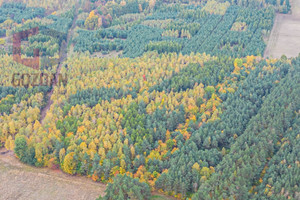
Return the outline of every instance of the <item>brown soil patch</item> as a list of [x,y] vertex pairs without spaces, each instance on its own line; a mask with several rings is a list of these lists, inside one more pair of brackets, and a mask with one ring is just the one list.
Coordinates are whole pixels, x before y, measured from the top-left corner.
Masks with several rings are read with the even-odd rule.
[[277,14],[275,19],[274,26],[271,33],[265,53],[265,57],[279,58],[283,55],[285,55],[289,58],[298,56],[300,52],[300,0],[294,0],[291,2],[292,10],[292,14]]

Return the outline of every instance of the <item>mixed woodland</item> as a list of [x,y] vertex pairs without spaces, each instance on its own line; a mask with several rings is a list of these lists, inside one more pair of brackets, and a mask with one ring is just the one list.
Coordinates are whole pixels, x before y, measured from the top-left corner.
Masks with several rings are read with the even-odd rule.
[[[68,174],[86,176],[94,181],[107,184],[106,195],[98,199],[116,200],[131,199],[151,199],[151,192],[155,191],[180,199],[206,200],[211,199],[300,199],[300,57],[288,59],[284,55],[279,59],[263,58],[267,39],[272,29],[276,12],[287,13],[291,10],[289,0],[274,1],[268,0],[210,0],[206,1],[180,0],[87,0],[78,2],[70,0],[46,0],[39,4],[34,0],[24,0],[20,2],[2,2],[0,11],[0,146],[13,151],[21,162],[38,167],[59,169]],[[39,26],[40,33],[22,41],[22,57],[32,57],[34,48],[41,51],[41,63],[40,72],[52,74],[58,70],[58,63],[53,61],[60,59],[62,43],[66,41],[71,28],[74,36],[68,42],[68,56],[64,59],[60,73],[69,78],[66,84],[34,86],[24,80],[17,88],[12,85],[12,73],[27,74],[38,72],[14,61],[12,54],[12,34]],[[50,100],[52,104],[43,118],[41,113]],[[52,96],[48,95],[53,90]]]

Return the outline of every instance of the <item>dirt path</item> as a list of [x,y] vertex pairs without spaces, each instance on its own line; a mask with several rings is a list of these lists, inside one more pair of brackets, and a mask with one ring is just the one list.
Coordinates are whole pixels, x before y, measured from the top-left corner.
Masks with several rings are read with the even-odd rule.
[[67,41],[63,41],[60,50],[59,63],[58,67],[56,71],[55,77],[55,81],[53,82],[51,91],[47,94],[47,98],[48,100],[46,105],[41,111],[41,119],[40,117],[41,124],[42,124],[45,117],[53,102],[51,99],[51,97],[54,91],[54,89],[58,82],[60,72],[63,65],[63,62],[66,60],[67,56],[68,45],[73,35],[75,27],[76,27],[76,22],[78,15],[79,4],[77,4],[76,7],[75,16],[72,22],[72,25],[68,32],[67,37]]
[[300,0],[292,0],[291,2],[292,10],[292,14],[276,14],[276,16],[273,27],[268,43],[265,53],[265,58],[270,57],[276,58],[280,58],[282,55],[286,55],[288,58],[293,57],[297,57],[300,52]]
[[50,200],[54,199],[75,200],[97,199],[100,195],[104,195],[105,185],[100,183],[96,183],[85,177],[71,176],[63,173],[59,170],[52,170],[45,168],[36,168],[20,163],[17,158],[14,157],[11,151],[5,154],[1,154],[6,150],[0,148],[0,200],[24,200]]

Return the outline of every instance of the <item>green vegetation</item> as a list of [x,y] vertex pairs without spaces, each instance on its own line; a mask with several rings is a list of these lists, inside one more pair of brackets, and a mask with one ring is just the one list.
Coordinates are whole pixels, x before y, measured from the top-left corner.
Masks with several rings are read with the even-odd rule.
[[[272,29],[275,12],[289,12],[289,0],[275,1],[233,1],[139,0],[93,1],[82,1],[77,7],[57,11],[45,17],[45,9],[28,7],[21,3],[3,4],[0,9],[1,15],[0,33],[4,50],[0,57],[0,145],[12,150],[22,162],[39,167],[59,168],[67,174],[87,176],[95,181],[107,184],[106,195],[99,199],[153,199],[151,192],[156,191],[181,199],[299,199],[300,165],[299,161],[300,91],[300,58],[262,59],[266,45],[264,41]],[[66,85],[11,87],[10,73],[32,73],[31,69],[16,63],[4,46],[11,42],[5,36],[37,26],[41,32],[25,41],[23,53],[30,57],[36,47],[42,52],[44,64],[53,58],[63,60],[60,72],[68,77]],[[64,52],[59,52],[68,34],[74,36],[68,40],[70,56],[64,59]],[[40,68],[44,72],[56,72],[58,63]],[[47,102],[51,102],[45,113],[41,112]],[[109,55],[102,58],[96,57],[98,52]],[[110,57],[117,51],[119,57]]]
[[[163,5],[155,7],[153,13],[149,14],[145,11],[146,17],[139,17],[135,12],[129,12],[136,14],[126,21],[115,13],[111,13],[115,25],[109,28],[101,28],[104,18],[96,14],[92,11],[87,19],[95,17],[99,19],[96,26],[99,30],[95,32],[90,30],[80,30],[79,34],[74,41],[75,45],[75,51],[88,51],[91,53],[99,51],[105,51],[120,50],[124,49],[123,56],[128,57],[134,57],[141,56],[144,52],[156,50],[158,53],[173,52],[188,54],[192,52],[197,52],[220,56],[230,56],[237,57],[251,55],[262,55],[266,46],[263,40],[264,35],[269,33],[272,27],[274,15],[274,10],[269,7],[260,9],[239,7],[234,5],[230,6],[226,3],[223,4],[214,2],[215,5],[190,7],[177,4],[173,5]],[[239,23],[243,23],[247,28],[242,30],[236,30],[231,28]],[[214,7],[219,7],[219,11],[215,11]],[[125,41],[114,39],[112,38],[121,38]]]
[[126,199],[132,199],[149,200],[151,196],[151,194],[149,186],[145,183],[141,183],[138,179],[134,179],[129,176],[125,175],[117,175],[114,179],[113,183],[111,184],[109,183],[106,189],[106,195],[102,198],[99,199],[110,200],[121,199],[119,200]]
[[26,7],[26,5],[22,3],[3,3],[1,7],[0,8],[0,23],[2,23],[9,19],[11,19],[18,23],[20,23],[25,20],[32,19],[36,17],[44,17],[45,13],[45,9],[42,8]]

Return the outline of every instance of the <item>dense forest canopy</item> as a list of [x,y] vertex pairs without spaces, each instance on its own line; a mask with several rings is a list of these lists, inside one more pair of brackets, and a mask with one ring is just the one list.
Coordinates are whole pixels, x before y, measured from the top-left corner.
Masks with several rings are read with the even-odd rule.
[[[288,13],[290,9],[289,0],[274,1],[244,0],[231,1],[223,0],[194,1],[182,0],[126,0],[104,1],[88,0],[79,2],[68,0],[63,1],[45,0],[38,7],[35,0],[24,0],[18,3],[1,3],[0,12],[0,146],[14,151],[20,161],[38,167],[58,168],[68,174],[86,176],[97,182],[107,183],[106,195],[99,199],[151,199],[151,191],[157,191],[181,199],[300,199],[299,127],[300,123],[300,57],[288,59],[284,56],[280,59],[264,59],[265,42],[272,29],[276,12]],[[66,85],[35,86],[29,83],[14,87],[11,78],[13,73],[30,74],[37,72],[14,61],[11,47],[13,34],[34,27],[39,27],[41,32],[23,41],[22,56],[33,57],[33,49],[38,48],[42,55],[40,73],[53,74],[58,71],[68,77]],[[41,111],[50,105],[43,117]],[[61,51],[66,46],[68,53]]]
[[[274,10],[269,7],[260,9],[231,5],[228,3],[219,3],[215,1],[209,1],[205,6],[200,5],[193,7],[186,5],[175,4],[173,5],[166,4],[156,7],[149,13],[149,8],[145,8],[136,6],[135,10],[128,11],[121,16],[113,11],[105,11],[109,14],[103,15],[105,9],[102,7],[85,14],[81,13],[77,21],[78,27],[78,36],[74,39],[75,47],[75,51],[89,51],[91,54],[95,52],[101,52],[105,54],[114,51],[119,51],[123,50],[122,55],[126,57],[135,57],[140,56],[147,51],[158,51],[158,53],[173,52],[188,54],[192,52],[198,52],[221,56],[221,55],[232,56],[263,55],[265,47],[263,37],[271,31],[274,17]],[[136,5],[142,5],[135,1]]]

